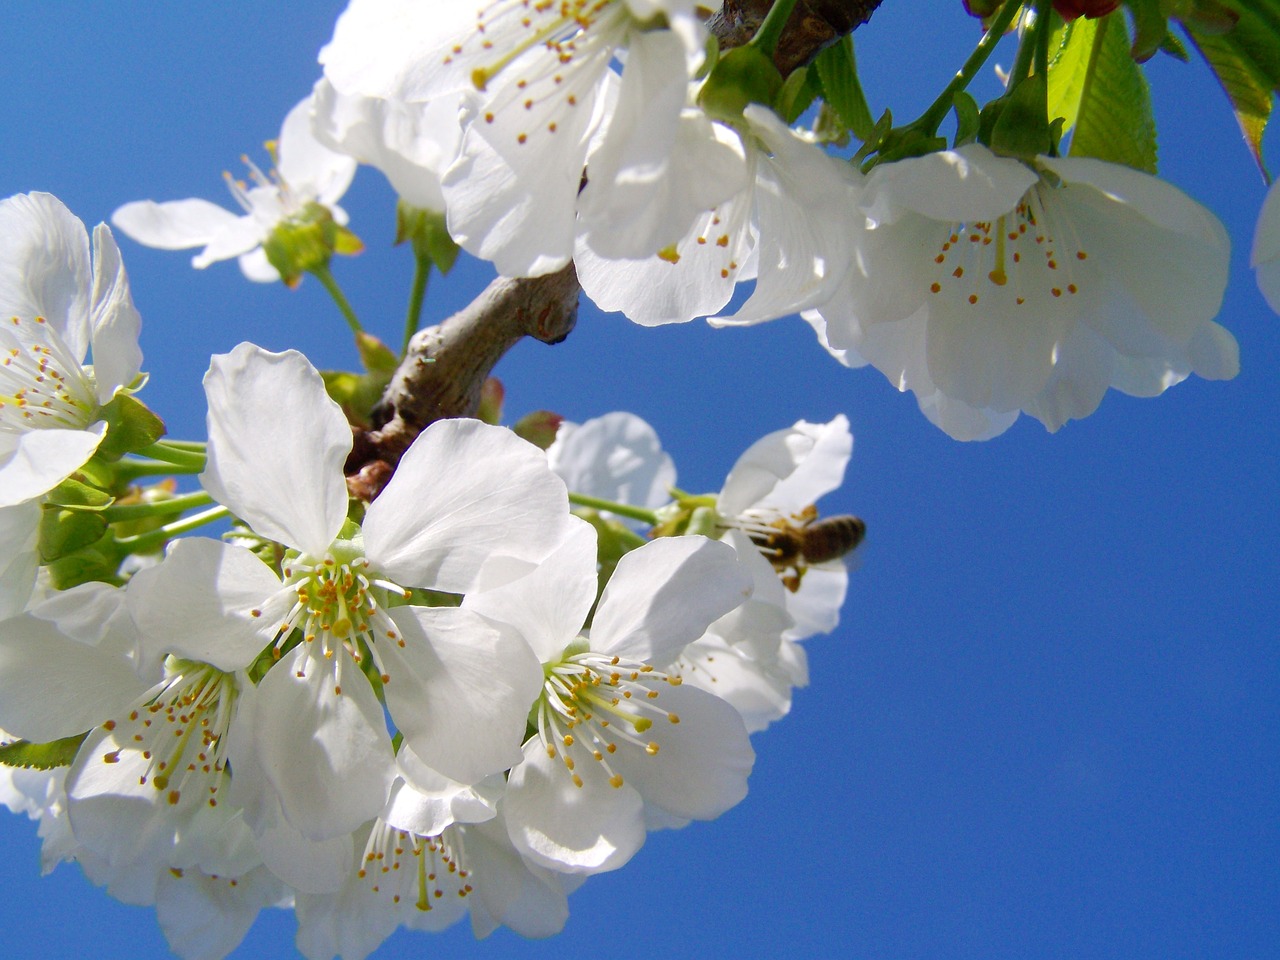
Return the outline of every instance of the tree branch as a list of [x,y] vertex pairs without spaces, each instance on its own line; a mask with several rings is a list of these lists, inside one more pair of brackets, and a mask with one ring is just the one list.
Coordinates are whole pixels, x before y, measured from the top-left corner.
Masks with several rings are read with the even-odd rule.
[[[807,65],[823,50],[867,21],[883,0],[798,0],[774,54],[774,61],[784,78],[795,70]],[[774,4],[774,0],[725,0],[722,8],[708,19],[707,26],[719,41],[722,48],[741,46],[751,39]]]

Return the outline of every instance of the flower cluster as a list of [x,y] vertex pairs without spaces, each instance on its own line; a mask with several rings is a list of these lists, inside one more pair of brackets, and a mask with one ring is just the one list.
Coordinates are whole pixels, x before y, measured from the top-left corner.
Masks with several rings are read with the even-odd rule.
[[[744,799],[755,756],[749,736],[784,718],[808,677],[807,640],[836,628],[865,524],[853,515],[822,516],[817,501],[841,486],[853,443],[847,416],[770,432],[741,454],[718,493],[686,493],[652,426],[628,412],[571,424],[548,412],[502,428],[490,330],[480,358],[456,366],[458,409],[399,403],[437,359],[415,334],[430,266],[447,271],[461,247],[510,278],[569,277],[599,306],[647,327],[707,317],[713,326],[747,326],[798,313],[839,363],[877,368],[954,439],[994,438],[1025,412],[1053,430],[1095,411],[1108,389],[1152,397],[1191,375],[1228,380],[1240,369],[1237,342],[1219,323],[1230,243],[1215,215],[1152,173],[1062,144],[1068,117],[1051,115],[1048,87],[1072,57],[1047,58],[1052,23],[1062,46],[1100,17],[1123,30],[1116,2],[1046,2],[1020,16],[1020,51],[1003,96],[980,109],[963,88],[1026,4],[966,2],[990,27],[972,59],[917,122],[871,121],[846,39],[784,76],[775,47],[795,2],[778,1],[751,40],[712,32],[709,6],[689,0],[488,0],[478,7],[437,0],[351,0],[319,57],[324,75],[286,117],[267,167],[227,181],[241,214],[199,199],[124,204],[111,222],[137,242],[166,249],[200,248],[194,267],[236,257],[247,278],[295,285],[308,272],[326,286],[355,334],[364,372],[317,371],[301,353],[242,344],[212,359],[206,375],[207,441],[174,441],[143,402],[138,313],[110,227],[87,230],[56,198],[39,192],[0,200],[0,801],[40,822],[45,870],[70,859],[122,902],[153,906],[175,952],[217,959],[235,948],[263,906],[293,907],[305,957],[363,959],[398,927],[437,931],[468,916],[478,937],[504,925],[532,938],[558,933],[568,918],[567,895],[589,876],[626,865],[653,831],[716,818]],[[361,163],[381,169],[400,197],[396,229],[418,260],[402,354],[365,332],[328,269],[332,255],[362,249],[339,202]],[[1271,193],[1259,221],[1252,255],[1265,298],[1280,305],[1280,194]],[[952,144],[937,133],[952,109],[958,121]]]
[[[170,944],[180,956],[219,957],[235,947],[263,906],[293,904],[301,952],[312,958],[365,957],[398,926],[438,930],[468,916],[478,936],[504,924],[530,937],[558,933],[568,914],[566,895],[588,875],[624,866],[654,829],[715,818],[743,799],[755,755],[747,735],[785,714],[807,671],[798,639],[834,625],[846,581],[839,550],[812,555],[813,501],[839,484],[852,446],[845,418],[767,436],[743,456],[718,499],[673,493],[674,468],[644,421],[624,413],[565,428],[547,453],[505,428],[470,419],[441,419],[420,432],[372,503],[350,497],[343,469],[354,444],[350,425],[319,374],[296,350],[273,354],[247,342],[213,359],[205,379],[208,435],[195,500],[234,520],[223,537],[131,538],[114,529],[94,547],[117,558],[109,573],[67,585],[52,565],[37,586],[34,528],[20,521],[3,531],[11,563],[0,630],[0,721],[12,770],[0,786],[5,804],[40,820],[46,870],[69,859],[122,902],[153,906]],[[17,329],[79,315],[66,302],[91,301],[107,325],[129,302],[107,228],[99,228],[99,269],[113,272],[89,292],[73,272],[86,259],[83,228],[51,197],[6,200],[4,208],[28,215],[29,248],[53,252],[39,301],[12,294]],[[83,434],[121,377],[96,383],[52,331],[9,367],[36,370],[30,388],[9,388],[16,407],[60,412],[32,425],[55,439]],[[115,493],[120,517],[137,453],[89,469],[92,445],[35,486],[5,485],[23,500],[10,508],[49,513],[48,488],[67,478]],[[569,507],[606,496],[617,510],[652,504],[650,539],[595,509]],[[115,421],[88,431],[96,444],[110,444]],[[100,346],[101,369],[128,368]],[[41,398],[62,390],[66,411]]]

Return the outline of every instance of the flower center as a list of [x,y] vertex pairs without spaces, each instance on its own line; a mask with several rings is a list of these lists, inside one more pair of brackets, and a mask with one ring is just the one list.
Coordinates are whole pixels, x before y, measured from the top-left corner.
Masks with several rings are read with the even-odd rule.
[[1052,215],[1052,191],[1059,189],[1041,181],[1032,186],[1011,212],[994,220],[952,224],[927,272],[929,293],[957,295],[974,307],[991,295],[1016,306],[1044,304],[1046,297],[1057,299],[1078,294],[1082,283],[1080,265],[1089,258],[1068,218]]
[[[378,653],[376,640],[383,639],[405,645],[380,598],[387,593],[397,593],[407,598],[411,593],[398,585],[372,576],[366,557],[353,554],[349,542],[339,541],[343,548],[317,559],[303,553],[286,562],[282,589],[260,609],[251,610],[251,616],[262,617],[264,609],[288,609],[279,622],[273,652],[278,659],[283,653],[286,643],[297,629],[303,641],[326,660],[334,660],[339,649],[344,649],[359,668],[370,655],[383,683],[390,682],[390,677]],[[341,694],[342,656],[335,660],[335,693]]]
[[865,537],[866,525],[859,517],[841,515],[820,519],[816,507],[810,504],[798,512],[788,515],[772,509],[751,509],[730,520],[720,520],[719,529],[741,529],[775,569],[787,589],[793,593],[799,590],[803,577],[809,566],[837,560],[854,550]]
[[389,896],[396,905],[408,899],[420,910],[426,912],[435,909],[436,903],[448,897],[463,899],[472,892],[471,873],[465,866],[461,831],[451,826],[436,837],[424,837],[394,828],[379,819],[375,823],[368,839],[357,875],[360,880],[368,881],[372,893]]
[[[176,806],[193,780],[207,796],[209,806],[216,806],[225,766],[224,749],[225,736],[233,715],[237,693],[234,678],[211,666],[171,658],[165,667],[171,673],[143,696],[124,719],[107,721],[103,726],[124,749],[138,750],[149,764],[139,783],[150,782],[157,791],[167,792],[167,803]],[[120,748],[103,755],[103,762],[110,764],[120,762]]]
[[656,719],[679,724],[679,717],[659,704],[659,684],[681,685],[681,678],[657,671],[648,664],[586,651],[572,654],[546,668],[543,694],[536,709],[538,732],[550,758],[559,756],[576,786],[584,785],[576,766],[587,758],[601,765],[612,787],[622,787],[623,779],[608,761],[622,743],[637,748],[650,757],[659,753],[659,740],[641,737],[650,731]]
[[81,364],[71,356],[61,337],[41,316],[30,322],[13,316],[0,330],[0,414],[0,432],[16,433],[45,428],[82,429],[94,420],[98,407],[92,386]]

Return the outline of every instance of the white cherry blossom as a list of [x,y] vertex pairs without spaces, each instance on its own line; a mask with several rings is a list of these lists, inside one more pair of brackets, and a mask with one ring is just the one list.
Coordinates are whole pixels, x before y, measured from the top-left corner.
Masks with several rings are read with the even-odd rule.
[[[715,139],[737,150],[737,162],[743,165],[743,188],[698,213],[691,228],[669,246],[641,258],[624,259],[610,255],[595,233],[580,234],[574,260],[585,292],[602,310],[623,312],[630,320],[645,325],[666,324],[716,314],[727,305],[738,283],[756,279],[753,295],[732,315],[715,318],[715,325],[748,325],[801,311],[829,298],[845,272],[851,253],[848,224],[860,191],[861,174],[849,164],[829,156],[763,106],[750,105],[735,129],[719,122],[712,125]],[[724,163],[685,174],[690,180],[719,175]]]
[[306,840],[318,843],[341,838],[381,812],[396,772],[380,700],[360,667],[369,658],[394,724],[417,756],[441,774],[469,785],[518,761],[526,714],[541,683],[536,659],[523,641],[504,635],[467,610],[391,604],[414,586],[459,594],[469,590],[483,560],[496,550],[533,563],[559,543],[569,520],[564,484],[549,471],[542,453],[507,430],[472,421],[440,421],[423,432],[404,455],[394,478],[365,512],[361,531],[351,532],[346,520],[347,494],[342,468],[351,444],[350,429],[313,367],[297,352],[273,354],[246,343],[215,359],[205,381],[209,404],[209,461],[201,481],[257,533],[288,546],[281,577],[243,548],[210,542],[173,552],[143,602],[157,629],[184,639],[173,651],[185,657],[220,644],[230,662],[269,646],[280,659],[254,688],[255,722],[243,724],[245,749],[257,755],[253,764],[235,764],[238,781],[257,777],[280,805],[263,804],[251,818],[260,833],[278,822],[277,812]]
[[858,231],[857,253],[841,288],[809,318],[830,350],[851,366],[870,362],[901,390],[913,389],[926,416],[956,439],[982,439],[1006,430],[1021,410],[1053,429],[1095,410],[1108,386],[1136,396],[1155,396],[1193,372],[1210,379],[1228,379],[1238,372],[1238,348],[1233,337],[1214,321],[1226,282],[1229,242],[1217,218],[1170,184],[1129,168],[1093,159],[1039,157],[1032,166],[973,145],[879,166],[870,173],[863,202],[867,229]]
[[[450,232],[466,250],[492,261],[504,275],[534,276],[561,268],[573,256],[576,202],[589,152],[600,159],[582,209],[596,226],[616,225],[615,237],[634,236],[637,251],[660,246],[678,237],[697,208],[651,202],[680,182],[667,163],[678,137],[689,81],[702,59],[705,31],[690,0],[612,0],[535,5],[502,0],[478,9],[445,3],[408,4],[398,0],[352,0],[321,57],[328,78],[340,92],[413,103],[465,95],[460,156],[443,180]],[[717,202],[735,188],[703,178],[705,202]],[[626,61],[620,80],[610,63],[625,50]],[[674,231],[669,238],[650,244],[652,231]],[[679,213],[673,224],[666,212]]]
[[355,159],[321,144],[314,136],[311,123],[312,97],[308,97],[291,109],[284,120],[275,148],[275,167],[265,174],[245,156],[252,183],[235,180],[229,173],[223,175],[232,196],[244,213],[238,214],[203,199],[196,198],[158,203],[150,200],[131,202],[114,211],[111,222],[129,237],[146,246],[169,250],[204,247],[191,263],[200,270],[217,261],[237,258],[243,274],[252,281],[269,282],[281,279],[278,271],[268,260],[261,244],[282,224],[305,213],[312,203],[328,209],[337,223],[346,224],[347,214],[337,203],[350,185],[358,164]]
[[463,606],[520,632],[541,659],[546,682],[532,713],[538,732],[525,743],[523,761],[511,771],[504,807],[510,838],[523,857],[550,870],[587,874],[619,868],[638,850],[646,837],[645,810],[648,806],[676,819],[712,819],[742,800],[754,756],[741,719],[731,706],[704,691],[680,686],[679,678],[662,670],[714,620],[744,602],[751,585],[731,549],[700,537],[666,538],[648,544],[622,557],[592,617],[589,638],[582,627],[596,597],[596,539],[594,528],[578,520],[574,534],[542,564],[518,580],[467,596]]
[[[137,342],[141,322],[132,301],[127,277],[110,228],[100,223],[93,232],[93,259],[85,226],[58,200],[47,192],[16,195],[0,202],[0,509],[39,497],[68,477],[94,454],[106,430],[99,411],[118,391],[129,387],[139,374],[142,358]],[[91,352],[92,366],[84,363]]]
[[[670,456],[663,451],[657,434],[648,423],[631,413],[619,411],[606,414],[579,424],[566,421],[559,425],[554,443],[546,450],[550,468],[563,480],[570,491],[622,504],[653,508],[669,503],[677,472]],[[627,520],[628,525],[638,525],[636,521]],[[613,516],[604,510],[603,515]]]

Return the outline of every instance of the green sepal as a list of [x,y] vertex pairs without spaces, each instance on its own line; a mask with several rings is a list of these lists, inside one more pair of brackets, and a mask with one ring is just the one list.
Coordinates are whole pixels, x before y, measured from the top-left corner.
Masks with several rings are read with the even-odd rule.
[[854,48],[851,35],[845,35],[839,42],[823,50],[817,57],[814,65],[821,85],[821,93],[825,101],[835,112],[845,126],[863,143],[872,137],[876,129],[876,123],[872,116],[858,76]]
[[1054,145],[1046,113],[1047,91],[1047,77],[1040,73],[1032,73],[1014,86],[1007,94],[983,108],[980,127],[986,135],[986,144],[997,154],[1029,160],[1037,156],[1050,155]]
[[52,503],[44,503],[42,507],[38,533],[38,550],[42,564],[49,564],[99,542],[106,535],[109,527],[107,520],[91,508],[70,508]]
[[974,98],[965,91],[958,91],[953,98],[953,106],[957,123],[954,141],[954,146],[958,147],[976,141],[979,133],[981,122],[980,110]]
[[698,96],[698,104],[712,117],[732,121],[740,117],[748,104],[758,103],[770,106],[775,103],[783,84],[783,78],[769,56],[753,46],[742,46],[731,50],[722,56],[703,85]]
[[277,270],[286,286],[296,287],[304,273],[326,268],[334,252],[349,255],[362,251],[363,245],[354,233],[336,223],[329,209],[314,201],[305,206],[299,214],[278,224],[263,242],[262,247],[269,262]]
[[460,249],[448,232],[444,213],[410,205],[401,198],[397,205],[396,245],[410,240],[416,257],[429,260],[443,275],[448,273],[459,255]]
[[515,423],[511,429],[518,436],[544,450],[548,449],[554,441],[564,417],[550,411],[540,410],[527,414]]
[[50,770],[70,766],[74,760],[78,749],[88,736],[88,732],[45,743],[35,743],[20,739],[0,745],[0,765],[16,768]]
[[497,425],[501,424],[505,394],[505,389],[501,381],[493,377],[487,377],[481,386],[480,398],[475,417],[482,422],[492,425]]
[[94,456],[107,461],[116,461],[126,454],[135,452],[151,445],[166,434],[165,423],[135,396],[118,392],[100,411],[100,416],[107,424],[107,432]]
[[795,123],[817,98],[821,90],[813,69],[807,68],[794,71],[785,79],[774,106],[777,112],[788,125]]
[[322,371],[321,376],[328,394],[342,409],[349,423],[366,428],[371,426],[369,415],[374,406],[378,403],[398,366],[397,356],[377,337],[362,331],[355,335],[357,349],[366,372],[362,374],[346,371]]
[[1091,157],[1128,166],[1154,174],[1157,166],[1157,138],[1148,85],[1142,70],[1130,56],[1125,20],[1119,10],[1097,21],[1087,71],[1079,101],[1078,111],[1068,153],[1072,156]]
[[44,507],[63,507],[77,511],[97,512],[111,505],[115,498],[105,491],[73,477],[63,481],[46,494],[44,503]]
[[54,588],[64,590],[88,582],[105,582],[119,585],[121,581],[118,574],[121,558],[119,549],[109,537],[102,537],[98,541],[78,550],[44,563]]

